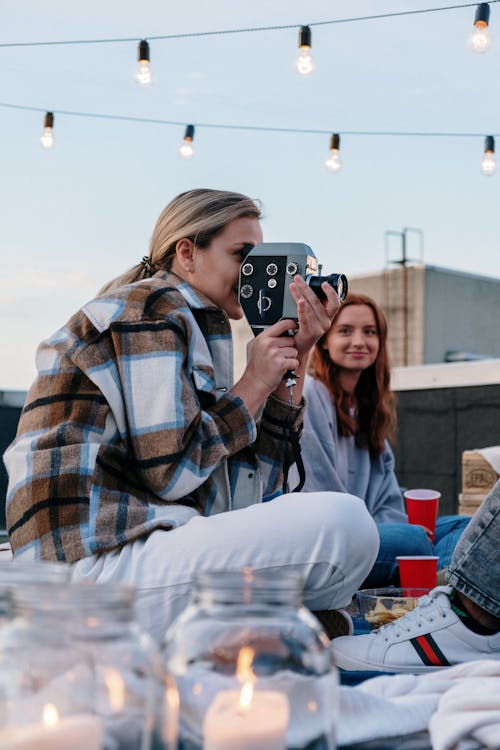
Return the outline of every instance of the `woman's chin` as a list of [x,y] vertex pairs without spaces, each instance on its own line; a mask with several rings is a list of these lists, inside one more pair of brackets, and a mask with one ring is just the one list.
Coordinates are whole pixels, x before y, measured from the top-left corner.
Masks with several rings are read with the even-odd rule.
[[244,314],[243,310],[239,304],[235,306],[231,306],[231,308],[230,309],[226,309],[226,312],[228,316],[231,320],[239,320],[243,318]]

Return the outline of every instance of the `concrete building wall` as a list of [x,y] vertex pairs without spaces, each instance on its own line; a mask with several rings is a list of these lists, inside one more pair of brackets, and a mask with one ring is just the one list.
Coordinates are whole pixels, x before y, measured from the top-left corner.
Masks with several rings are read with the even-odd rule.
[[445,361],[447,351],[453,350],[491,357],[500,357],[500,279],[478,276],[427,266],[425,270],[425,300],[423,340],[424,344],[424,363],[441,362]]

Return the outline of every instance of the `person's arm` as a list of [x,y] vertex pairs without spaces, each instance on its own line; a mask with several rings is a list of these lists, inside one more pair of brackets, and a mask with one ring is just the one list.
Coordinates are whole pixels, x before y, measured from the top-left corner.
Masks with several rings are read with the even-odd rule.
[[401,523],[407,522],[407,516],[405,510],[403,496],[395,472],[395,464],[393,452],[387,440],[385,442],[385,447],[383,452],[376,462],[378,468],[376,481],[369,491],[371,496],[369,501],[370,511],[374,520],[378,523],[396,522]]
[[300,443],[302,455],[306,476],[304,491],[332,491],[347,492],[346,488],[339,476],[337,469],[337,451],[338,441],[342,439],[338,435],[335,409],[332,398],[324,385],[313,378],[306,378],[304,395],[307,402],[304,411],[304,425]]
[[206,375],[199,371],[200,382],[195,386],[192,363],[194,352],[188,348],[189,335],[185,322],[180,318],[153,320],[112,327],[111,334],[115,355],[111,362],[117,368],[115,373],[96,370],[92,376],[99,384],[114,411],[120,431],[131,446],[131,458],[141,479],[152,492],[166,500],[178,500],[188,495],[201,486],[220,463],[255,440],[256,430],[254,419],[241,399],[232,392],[224,393],[217,401],[209,386],[211,371],[208,362]]

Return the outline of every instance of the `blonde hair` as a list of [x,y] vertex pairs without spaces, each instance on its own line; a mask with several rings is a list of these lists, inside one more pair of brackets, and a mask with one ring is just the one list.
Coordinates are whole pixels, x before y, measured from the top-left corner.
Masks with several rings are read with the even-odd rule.
[[207,248],[211,242],[225,227],[228,223],[237,218],[246,217],[260,218],[261,211],[257,203],[245,195],[233,192],[208,189],[197,189],[182,193],[172,200],[164,209],[158,218],[154,228],[150,244],[149,254],[139,263],[105,285],[99,292],[104,293],[120,286],[138,281],[159,270],[170,271],[176,254],[176,244],[180,239],[189,238],[199,249]]

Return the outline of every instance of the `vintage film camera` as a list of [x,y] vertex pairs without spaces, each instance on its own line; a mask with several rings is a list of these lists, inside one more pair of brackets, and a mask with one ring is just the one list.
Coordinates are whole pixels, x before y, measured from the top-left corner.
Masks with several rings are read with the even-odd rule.
[[311,248],[303,243],[261,243],[243,252],[244,258],[240,269],[239,290],[239,300],[249,324],[255,334],[282,319],[296,319],[296,304],[289,290],[289,285],[295,275],[301,275],[319,298],[323,298],[324,294],[321,288],[321,283],[326,280],[336,291],[341,300],[346,298],[348,287],[347,277],[343,274],[333,274],[326,276],[318,276],[318,262]]

